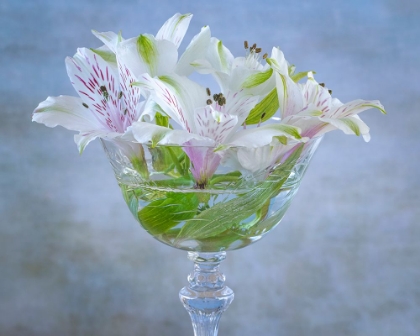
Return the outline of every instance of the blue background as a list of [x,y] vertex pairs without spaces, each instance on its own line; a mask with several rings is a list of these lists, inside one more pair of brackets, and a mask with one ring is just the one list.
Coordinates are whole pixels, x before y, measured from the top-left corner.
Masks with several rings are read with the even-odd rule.
[[236,299],[222,318],[219,335],[343,336],[348,335],[416,336],[420,334],[420,175],[419,171],[420,77],[420,2],[413,0],[326,1],[109,1],[58,1],[0,0],[0,335],[192,335],[189,317],[178,300],[178,290],[186,284],[186,275],[193,268],[185,254],[158,243],[138,226],[123,201],[109,165],[98,141],[90,145],[80,157],[71,132],[59,127],[52,129],[30,122],[33,109],[49,95],[76,95],[65,72],[64,57],[73,55],[79,46],[96,47],[102,45],[89,31],[122,31],[124,37],[131,37],[146,32],[155,34],[163,23],[176,12],[192,12],[194,16],[181,51],[204,24],[237,56],[243,54],[243,40],[256,43],[266,51],[279,45],[290,62],[296,64],[299,70],[316,70],[316,80],[326,83],[336,97],[345,102],[359,98],[381,100],[389,113],[385,117],[374,109],[360,115],[371,128],[372,141],[366,145],[362,139],[336,132],[325,137],[294,201],[282,223],[262,241],[248,248],[230,253],[222,266],[228,285],[236,292]]

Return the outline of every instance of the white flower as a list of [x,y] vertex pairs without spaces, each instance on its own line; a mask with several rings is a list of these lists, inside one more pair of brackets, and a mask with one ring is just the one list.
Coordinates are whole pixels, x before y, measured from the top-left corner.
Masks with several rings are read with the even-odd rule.
[[299,87],[301,94],[300,99],[295,98],[294,100],[300,103],[294,105],[299,107],[284,118],[283,122],[292,125],[302,128],[302,135],[306,137],[313,138],[321,135],[331,130],[340,129],[346,134],[362,135],[365,141],[370,141],[369,128],[360,118],[357,114],[368,109],[373,108],[379,109],[382,113],[386,113],[382,104],[376,100],[371,101],[358,99],[344,104],[337,99],[331,97],[331,93],[328,89],[317,83],[311,74],[309,74],[307,82],[303,85]]
[[123,63],[133,72],[134,76],[138,77],[145,73],[149,73],[152,77],[175,73],[186,76],[192,73],[194,69],[190,64],[197,58],[201,58],[204,54],[210,39],[210,31],[209,27],[203,27],[200,33],[195,36],[179,59],[178,58],[178,49],[188,28],[192,15],[188,14],[181,15],[177,13],[166,22],[155,36],[148,34],[142,34],[137,37],[125,40],[118,44],[116,51],[117,57]]
[[74,138],[81,153],[88,143],[98,137],[113,139],[122,136],[133,122],[139,119],[142,108],[140,89],[130,85],[134,80],[130,72],[123,64],[119,64],[117,69],[115,64],[106,61],[95,52],[81,47],[73,58],[66,58],[67,72],[75,90],[79,93],[79,98],[66,96],[49,97],[36,108],[33,115],[33,121],[45,124],[46,126],[53,127],[60,125],[70,130],[80,131]]

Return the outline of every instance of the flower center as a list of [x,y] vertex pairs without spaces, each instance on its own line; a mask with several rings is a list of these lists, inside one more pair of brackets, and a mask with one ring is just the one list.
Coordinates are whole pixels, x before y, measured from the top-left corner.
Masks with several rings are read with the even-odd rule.
[[[247,66],[250,68],[257,68],[260,63],[261,54],[262,48],[257,47],[257,44],[255,43],[251,46],[249,46],[248,41],[244,41],[244,47],[246,51],[245,59],[246,59]],[[266,52],[261,58],[265,59],[269,56]]]
[[211,105],[213,103],[213,100],[220,106],[221,107],[226,104],[226,99],[222,93],[215,94],[213,95],[213,99],[212,101],[211,96],[211,92],[209,88],[206,88],[207,95],[210,97],[206,100],[207,105]]

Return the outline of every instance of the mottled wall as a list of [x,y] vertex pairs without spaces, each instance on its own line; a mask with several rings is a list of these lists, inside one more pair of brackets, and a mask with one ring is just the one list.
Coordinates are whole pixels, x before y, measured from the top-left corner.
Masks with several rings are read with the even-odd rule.
[[336,132],[325,138],[289,211],[281,225],[261,242],[242,250],[230,253],[223,265],[229,286],[236,291],[236,299],[222,318],[220,335],[356,336],[415,336],[420,334],[420,183],[419,162],[420,148],[418,132],[420,123],[420,2],[407,0],[333,1],[168,1],[70,1],[0,0],[0,335],[192,335],[189,319],[178,299],[177,292],[184,285],[191,266],[184,253],[160,244],[140,229],[123,202],[111,171],[98,142],[91,144],[83,155],[79,157],[71,132],[61,128],[51,129],[30,122],[32,109],[49,95],[75,95],[65,72],[64,59],[80,46],[98,47],[100,43],[89,33],[91,29],[121,31],[128,37],[145,32],[156,33],[162,23],[176,12],[194,12],[187,41],[205,24],[238,56],[244,39],[257,43],[266,50],[277,44],[283,49],[288,60],[296,64],[300,70],[316,70],[318,81],[325,82],[343,102],[358,98],[382,100],[389,113],[386,117],[373,110],[361,115],[371,127],[372,141],[367,144],[361,139]]

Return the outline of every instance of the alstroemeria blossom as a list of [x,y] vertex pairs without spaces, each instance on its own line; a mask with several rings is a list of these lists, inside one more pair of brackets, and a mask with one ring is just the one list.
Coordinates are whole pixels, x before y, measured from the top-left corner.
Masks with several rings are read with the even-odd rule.
[[[198,180],[206,179],[213,174],[220,161],[220,153],[213,152],[216,147],[225,143],[245,119],[248,112],[255,104],[258,97],[241,96],[238,94],[234,96],[225,98],[226,103],[218,102],[211,100],[206,89],[185,77],[176,75],[153,78],[147,74],[143,74],[135,84],[150,93],[150,98],[157,103],[160,107],[181,129],[175,130],[159,126],[153,127],[154,133],[145,138],[149,125],[144,122],[137,122],[131,129],[135,138],[140,142],[147,140],[161,144],[167,144],[171,141],[176,141],[176,145],[186,145],[185,149],[191,160],[193,166],[192,171]],[[213,164],[204,166],[200,163],[212,160]],[[213,101],[210,105],[208,100]]]
[[67,72],[72,83],[80,98],[64,96],[49,97],[36,108],[33,115],[33,121],[43,123],[47,126],[52,127],[59,125],[71,130],[80,131],[74,138],[81,153],[88,143],[97,137],[108,138],[116,138],[121,136],[133,122],[139,119],[142,108],[140,89],[130,85],[134,80],[130,71],[121,63],[117,68],[103,59],[97,53],[81,47],[73,58],[66,58]]
[[166,22],[155,36],[148,34],[141,34],[140,36],[126,40],[118,44],[117,51],[117,58],[129,68],[137,78],[144,73],[149,73],[152,77],[175,73],[182,75],[188,75],[192,73],[194,68],[189,64],[197,58],[201,58],[205,51],[210,40],[210,31],[209,27],[204,27],[198,35],[196,35],[178,60],[178,49],[184,37],[189,25],[192,15],[188,14],[181,15],[177,13]]
[[[344,104],[332,97],[329,90],[315,81],[311,72],[294,73],[294,66],[289,64],[279,48],[272,48],[270,56],[255,44],[244,43],[245,55],[236,58],[217,37],[212,37],[209,26],[203,27],[187,46],[185,52],[180,55],[179,50],[193,15],[177,13],[165,22],[156,35],[142,34],[135,38],[125,39],[118,33],[92,31],[105,45],[96,49],[79,49],[74,57],[66,59],[67,72],[79,97],[49,97],[36,108],[32,119],[51,127],[59,125],[79,132],[75,139],[81,153],[89,142],[98,137],[111,140],[130,157],[132,166],[143,177],[147,177],[147,169],[139,170],[145,159],[139,143],[153,146],[181,146],[185,153],[172,154],[171,158],[182,160],[182,167],[178,163],[175,173],[185,177],[192,173],[198,188],[205,188],[219,165],[233,165],[242,174],[257,173],[264,177],[273,166],[280,164],[297,149],[302,150],[301,144],[318,137],[331,130],[340,129],[347,134],[362,135],[367,142],[370,136],[368,126],[358,117],[358,113],[370,108],[377,108],[385,113],[379,101],[357,100]],[[201,75],[212,75],[218,85],[217,89],[203,87],[189,77],[194,72]],[[307,76],[306,84],[297,83]]]
[[371,108],[376,108],[385,113],[384,107],[379,101],[375,100],[370,101],[358,99],[344,104],[337,99],[332,97],[328,89],[318,84],[310,72],[307,82],[299,87],[301,94],[301,99],[293,98],[300,103],[293,106],[299,106],[293,112],[284,118],[283,122],[302,128],[302,135],[310,138],[314,138],[334,129],[340,129],[346,134],[362,135],[365,141],[370,141],[369,128],[360,118],[357,114]]

